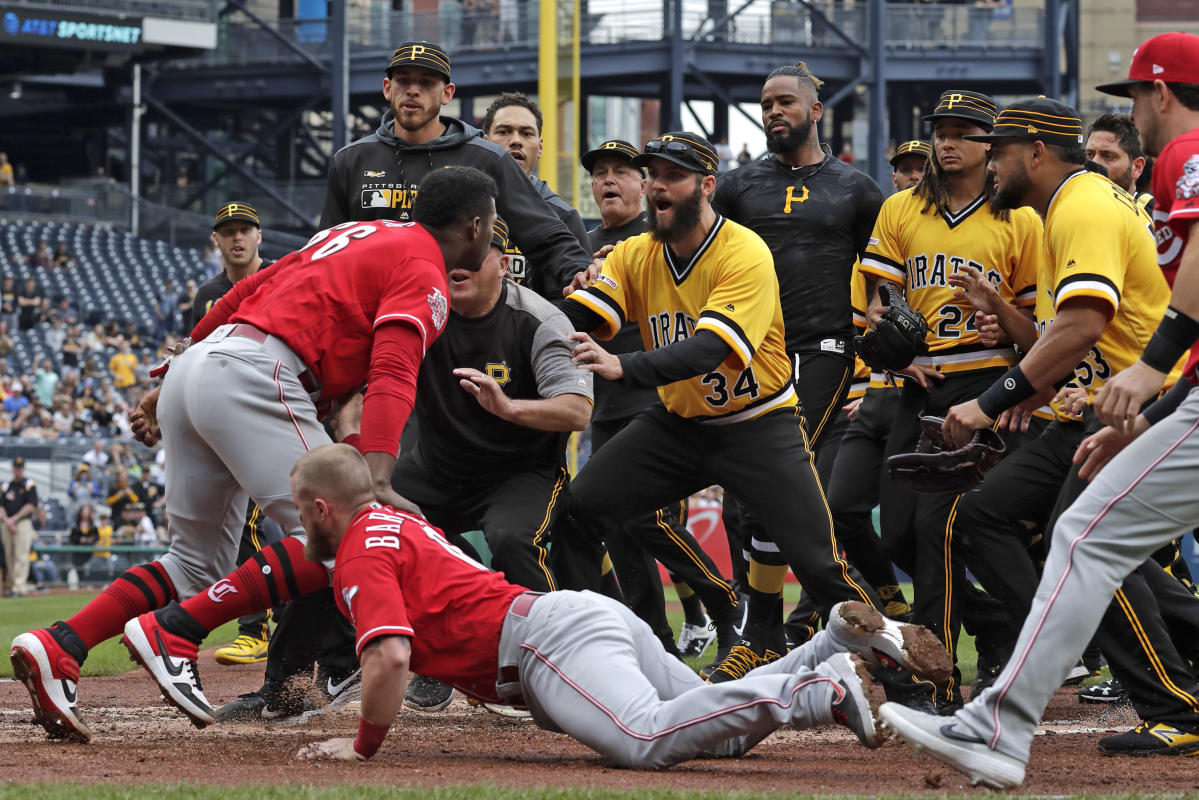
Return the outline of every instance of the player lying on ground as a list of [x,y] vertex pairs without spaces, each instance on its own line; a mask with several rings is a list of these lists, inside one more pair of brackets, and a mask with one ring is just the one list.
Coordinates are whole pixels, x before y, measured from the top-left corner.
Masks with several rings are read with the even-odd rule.
[[733,681],[710,686],[663,648],[649,626],[618,601],[590,592],[560,591],[537,595],[510,583],[459,551],[423,519],[376,503],[366,462],[354,448],[342,444],[316,448],[298,460],[291,472],[292,491],[308,536],[306,557],[335,564],[333,580],[339,607],[354,622],[357,650],[363,670],[362,710],[357,737],[318,742],[301,749],[300,757],[363,760],[375,755],[400,707],[410,669],[449,683],[478,700],[527,706],[540,728],[567,733],[623,767],[663,768],[702,754],[741,755],[784,723],[802,729],[836,722],[850,728],[866,747],[882,744],[872,713],[885,694],[867,671],[883,663],[922,673],[948,674],[946,652],[925,628],[891,622],[869,605],[853,602],[836,605],[827,629],[783,658]]
[[[292,501],[286,470],[310,448],[331,442],[318,420],[318,408],[368,382],[359,443],[371,468],[377,500],[414,509],[389,486],[400,434],[412,408],[419,362],[448,319],[447,271],[478,270],[491,242],[496,184],[477,170],[459,167],[439,170],[429,178],[413,211],[416,223],[372,222],[349,223],[317,233],[306,247],[238,282],[192,332],[193,345],[173,360],[160,389],[150,393],[130,419],[136,436],[150,443],[162,432],[167,460],[166,500],[171,546],[162,559],[130,568],[71,619],[15,637],[10,655],[16,675],[30,691],[36,718],[53,737],[87,741],[92,734],[80,718],[76,698],[79,667],[90,648],[124,630],[137,659],[158,669],[169,701],[186,709],[198,725],[214,721],[195,673],[198,643],[220,623],[330,585],[324,568],[304,562],[301,519]],[[247,504],[251,498],[291,536],[261,551],[232,573]],[[151,612],[164,607],[162,627]]]

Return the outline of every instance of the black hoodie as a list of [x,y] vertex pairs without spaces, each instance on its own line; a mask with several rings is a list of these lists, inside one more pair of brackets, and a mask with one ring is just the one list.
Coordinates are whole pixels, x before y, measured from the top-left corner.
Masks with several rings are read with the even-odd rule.
[[512,239],[533,264],[552,272],[544,281],[562,287],[570,283],[575,274],[591,265],[591,255],[543,199],[508,151],[482,138],[481,131],[454,118],[440,117],[445,133],[423,144],[409,145],[393,134],[393,112],[387,111],[377,131],[342,148],[333,156],[320,223],[322,229],[347,221],[387,219],[407,221],[421,180],[433,170],[449,166],[472,166],[490,175],[497,182],[499,193],[496,203],[498,215],[507,222]]

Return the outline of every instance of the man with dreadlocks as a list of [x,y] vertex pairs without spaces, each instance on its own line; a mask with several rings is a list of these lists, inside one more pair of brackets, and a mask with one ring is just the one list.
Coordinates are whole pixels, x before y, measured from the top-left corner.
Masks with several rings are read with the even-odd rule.
[[[872,178],[836,158],[820,141],[817,128],[823,109],[818,93],[823,83],[801,62],[776,68],[768,76],[761,91],[761,111],[769,155],[720,176],[711,203],[716,212],[753,230],[770,248],[779,285],[787,352],[792,362],[804,429],[822,485],[831,473],[837,444],[848,421],[836,425],[854,374],[852,310],[849,287],[855,262],[864,252],[884,195]],[[757,632],[742,643],[759,656],[768,651],[786,652],[780,598],[787,565],[751,514],[744,514],[740,531],[730,531],[734,553],[749,551],[748,576],[737,575],[749,597],[749,631]],[[815,605],[788,620],[787,635],[793,645],[803,642],[814,631]],[[735,661],[715,668],[713,681],[740,677]]]
[[[993,99],[975,92],[956,90],[943,93],[932,116],[934,157],[927,162],[920,184],[889,197],[882,207],[861,266],[868,280],[868,325],[875,326],[884,308],[877,289],[884,284],[903,295],[929,321],[928,352],[903,371],[906,379],[888,441],[887,455],[913,451],[919,437],[919,415],[943,415],[950,407],[978,396],[1018,360],[1012,342],[1029,344],[1035,334],[1031,314],[1036,301],[1036,282],[1042,244],[1042,223],[1031,209],[1002,210],[992,205],[993,179],[987,172],[988,146],[963,137],[992,131],[997,109]],[[913,618],[935,632],[953,656],[958,628],[955,574],[960,587],[961,567],[951,548],[952,523],[961,496],[917,494],[898,486],[884,473],[880,492],[882,543],[893,560],[914,578]],[[1005,332],[998,343],[983,344],[974,321],[979,310],[950,278],[955,272],[982,276],[1016,314],[1013,319],[999,319]],[[911,698],[914,703],[950,713],[962,704],[957,668],[951,679],[928,696]]]

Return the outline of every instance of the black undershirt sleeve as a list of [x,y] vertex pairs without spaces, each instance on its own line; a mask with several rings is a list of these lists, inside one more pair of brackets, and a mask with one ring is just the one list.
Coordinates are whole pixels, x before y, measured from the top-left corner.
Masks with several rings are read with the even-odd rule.
[[601,327],[605,321],[600,315],[580,302],[574,301],[568,296],[561,306],[562,310],[575,330],[589,333]]
[[1151,425],[1156,424],[1176,410],[1194,386],[1184,379],[1179,379],[1171,388],[1142,412]]
[[645,388],[663,385],[695,377],[715,370],[732,352],[731,347],[716,334],[706,330],[701,330],[686,339],[653,351],[629,353],[618,355],[624,374],[621,381],[624,385]]

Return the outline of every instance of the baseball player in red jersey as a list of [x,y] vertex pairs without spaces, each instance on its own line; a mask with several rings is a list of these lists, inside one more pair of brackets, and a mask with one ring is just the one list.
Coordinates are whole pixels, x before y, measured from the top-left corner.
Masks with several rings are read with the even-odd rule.
[[[1134,52],[1128,79],[1098,87],[1099,91],[1133,98],[1132,117],[1147,153],[1158,156],[1153,177],[1158,262],[1172,287],[1169,307],[1138,361],[1114,375],[1094,397],[1095,414],[1109,426],[1083,440],[1074,457],[1090,484],[1057,521],[1040,582],[1011,659],[993,685],[947,720],[886,703],[880,713],[891,729],[932,756],[969,776],[972,783],[999,789],[1015,787],[1023,781],[1037,724],[1051,697],[1088,642],[1122,580],[1158,548],[1199,526],[1199,496],[1194,487],[1199,465],[1199,253],[1199,37],[1174,31],[1152,37]],[[1163,745],[1157,752],[1175,755],[1199,753],[1199,731],[1145,721],[1133,732]],[[1145,403],[1160,391],[1172,367],[1190,347],[1182,380],[1140,414]]]
[[[400,434],[412,408],[418,369],[427,348],[443,329],[448,315],[446,271],[457,268],[478,269],[491,242],[496,184],[489,176],[470,168],[448,168],[428,178],[413,212],[415,223],[349,222],[316,234],[305,247],[236,284],[192,331],[192,345],[174,358],[162,384],[134,413],[134,430],[145,441],[162,434],[167,454],[166,500],[171,548],[162,559],[131,568],[71,619],[16,637],[10,655],[15,672],[30,691],[36,718],[52,736],[87,741],[91,734],[79,715],[76,701],[78,670],[90,648],[124,630],[130,651],[163,685],[165,696],[201,725],[214,721],[196,677],[197,644],[219,623],[329,585],[327,572],[303,560],[302,523],[292,499],[286,470],[307,450],[331,442],[318,420],[318,407],[367,383],[360,434],[352,438],[370,466],[375,499],[414,509],[389,486]],[[246,505],[251,498],[291,536],[255,555],[232,574]]]
[[333,445],[315,449],[297,460],[291,474],[293,494],[308,536],[306,556],[335,563],[333,585],[339,607],[354,623],[356,648],[364,674],[358,737],[315,742],[301,750],[300,757],[363,760],[375,755],[398,711],[410,669],[448,683],[477,700],[526,705],[539,727],[566,733],[623,767],[662,768],[703,754],[740,755],[785,723],[801,729],[832,723],[846,725],[870,748],[882,743],[871,712],[884,695],[867,670],[870,663],[888,662],[917,670],[949,670],[948,657],[927,630],[890,622],[869,605],[850,602],[833,607],[828,628],[789,654],[736,680],[710,686],[664,649],[650,627],[623,604],[596,593],[564,591],[536,594],[514,585],[465,556],[422,518],[376,503],[366,462],[351,446]]

